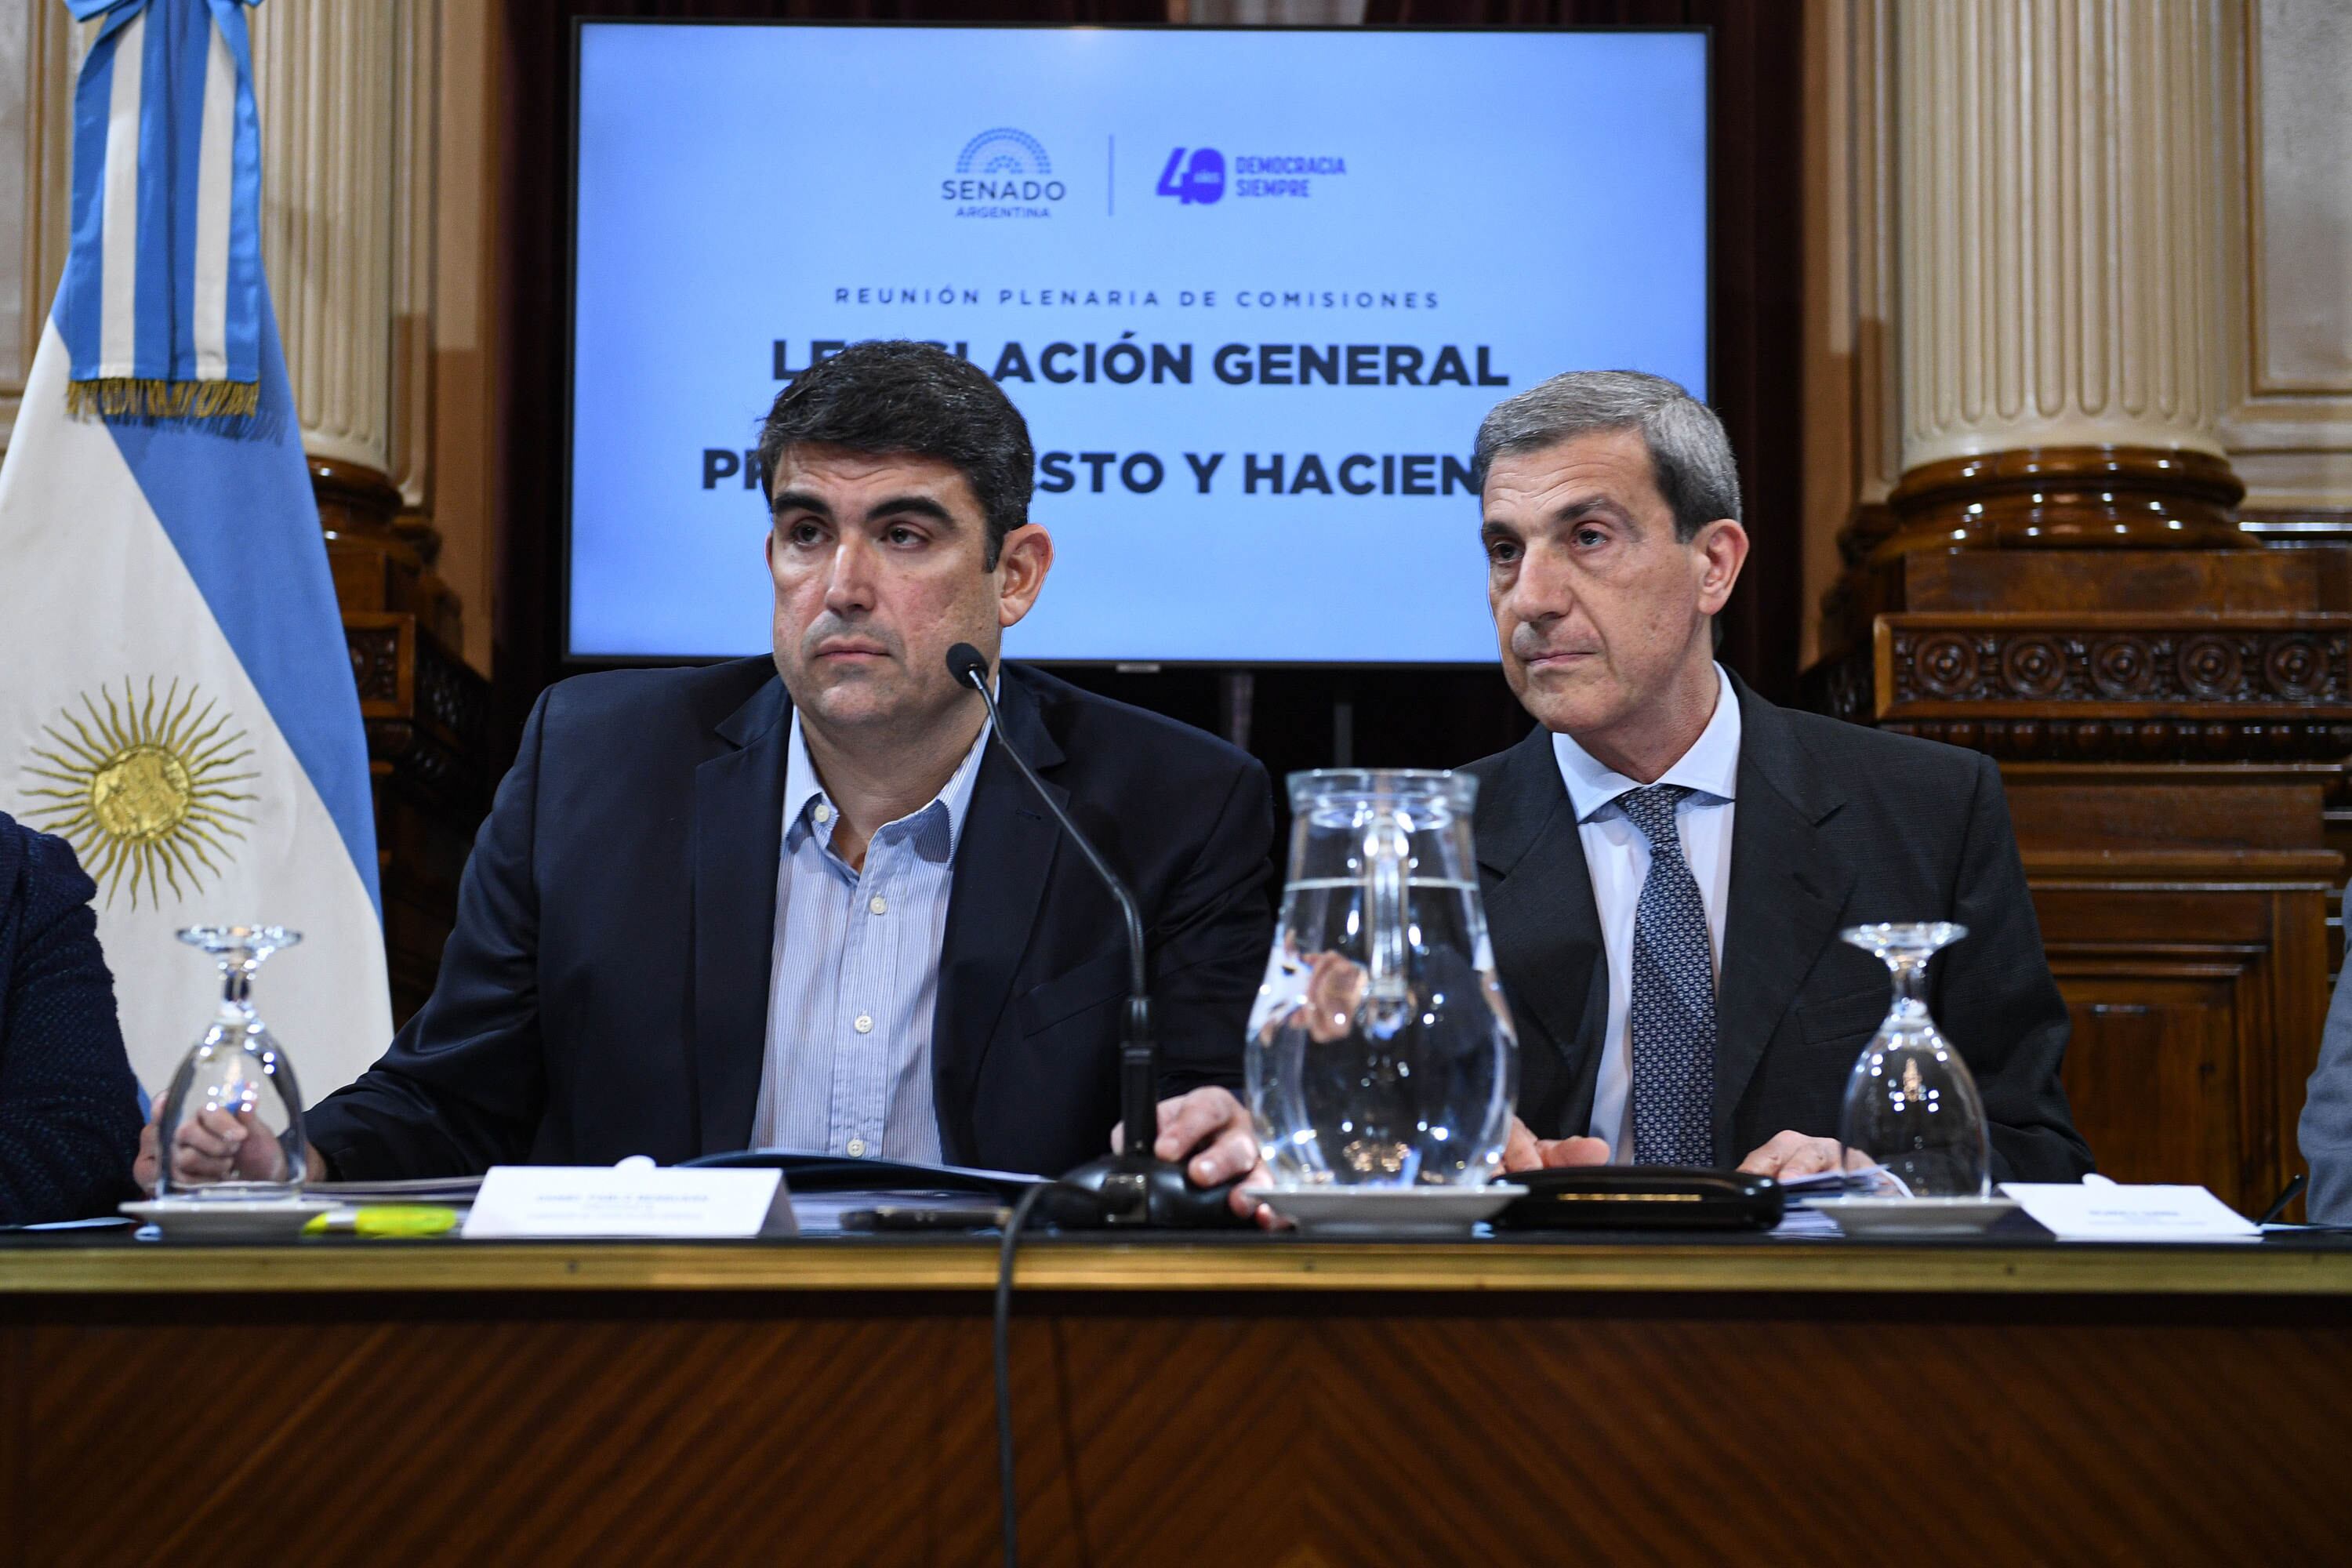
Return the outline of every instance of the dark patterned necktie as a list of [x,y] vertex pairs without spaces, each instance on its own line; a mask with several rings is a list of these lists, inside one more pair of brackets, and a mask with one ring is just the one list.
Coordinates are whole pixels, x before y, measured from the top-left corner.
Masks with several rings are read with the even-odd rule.
[[1659,784],[1625,793],[1616,802],[1651,846],[1651,859],[1637,907],[1631,973],[1630,1020],[1634,1163],[1706,1166],[1714,1163],[1712,1129],[1717,1031],[1711,945],[1706,912],[1695,878],[1685,858],[1676,820],[1676,805],[1689,791],[1684,786]]

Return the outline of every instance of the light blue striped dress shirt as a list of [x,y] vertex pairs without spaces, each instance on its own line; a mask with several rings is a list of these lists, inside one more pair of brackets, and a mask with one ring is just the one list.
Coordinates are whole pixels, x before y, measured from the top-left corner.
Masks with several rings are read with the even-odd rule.
[[797,712],[789,733],[782,848],[778,877],[764,1072],[753,1133],[755,1146],[937,1163],[942,1155],[932,1083],[931,1030],[954,857],[991,727],[986,724],[954,774],[932,802],[874,832],[861,870],[853,869],[831,847],[840,816],[813,766]]

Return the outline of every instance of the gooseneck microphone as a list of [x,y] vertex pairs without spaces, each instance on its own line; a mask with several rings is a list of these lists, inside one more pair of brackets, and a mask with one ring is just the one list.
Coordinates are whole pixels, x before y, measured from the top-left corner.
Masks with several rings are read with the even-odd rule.
[[[1229,1201],[1232,1182],[1206,1188],[1191,1184],[1180,1164],[1158,1159],[1152,1152],[1158,1138],[1158,1055],[1149,994],[1143,921],[1134,894],[1011,742],[988,680],[989,660],[968,642],[950,647],[945,660],[954,680],[977,691],[989,710],[997,744],[1104,884],[1121,910],[1128,945],[1129,985],[1121,1037],[1120,1083],[1123,1134],[1121,1150],[1073,1170],[1061,1181],[1098,1193],[1102,1202],[1101,1224],[1115,1226],[1211,1226],[1247,1223],[1233,1214]],[[1066,1225],[1073,1222],[1057,1211],[1055,1218]]]

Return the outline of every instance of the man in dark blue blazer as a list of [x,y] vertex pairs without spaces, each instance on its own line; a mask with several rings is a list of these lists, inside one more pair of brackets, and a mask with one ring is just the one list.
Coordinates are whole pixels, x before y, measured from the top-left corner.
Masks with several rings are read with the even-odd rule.
[[1606,370],[1560,374],[1499,405],[1482,425],[1474,450],[1499,650],[1507,680],[1539,725],[1521,744],[1478,763],[1475,834],[1495,959],[1517,1026],[1522,1078],[1508,1169],[1601,1163],[1731,1166],[1784,1178],[1837,1168],[1843,1100],[1855,1061],[1891,1005],[1885,965],[1837,933],[1867,921],[1957,921],[1969,931],[1930,970],[1934,1013],[1974,1074],[1987,1126],[1990,1180],[2074,1181],[2091,1167],[2060,1078],[2069,1016],[2047,963],[1994,763],[1975,752],[1776,708],[1715,663],[1713,630],[1748,554],[1733,450],[1711,411],[1661,377]]
[[[1118,1115],[1117,1062],[1127,958],[1117,907],[1003,753],[1020,751],[1132,885],[1144,911],[1163,1075],[1162,1149],[1207,1185],[1257,1164],[1249,1116],[1234,1097],[1246,1015],[1270,945],[1271,793],[1260,764],[1213,737],[1014,666],[997,671],[1003,734],[945,667],[946,649],[967,641],[989,657],[1034,602],[1054,558],[1051,539],[1026,518],[1034,457],[1021,416],[984,372],[926,344],[862,343],[804,373],[775,400],[761,440],[773,516],[765,548],[774,591],[773,656],[691,669],[612,672],[563,682],[542,695],[469,860],[436,992],[373,1069],[308,1113],[307,1133],[336,1178],[469,1173],[500,1162],[602,1163],[641,1153],[667,1163],[757,1145],[1058,1173],[1108,1150]],[[267,1139],[210,1152],[225,1163],[271,1157]]]
[[116,1203],[137,1195],[130,1173],[139,1137],[138,1088],[120,1034],[112,983],[96,934],[95,889],[66,840],[35,832],[0,813],[0,1226],[98,1216],[111,1213]]

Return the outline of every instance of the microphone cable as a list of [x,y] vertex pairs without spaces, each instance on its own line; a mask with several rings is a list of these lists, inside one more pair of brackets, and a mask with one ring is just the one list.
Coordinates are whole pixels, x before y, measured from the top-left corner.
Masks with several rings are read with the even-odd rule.
[[1009,1331],[1017,1247],[1023,1232],[1038,1204],[1050,1195],[1061,1196],[1098,1214],[1101,1206],[1100,1195],[1091,1190],[1058,1181],[1042,1181],[1028,1187],[1016,1201],[1004,1221],[994,1301],[993,1324],[994,1394],[998,1439],[1003,1568],[1017,1568],[1018,1546],[1016,1470],[1010,1392]]

